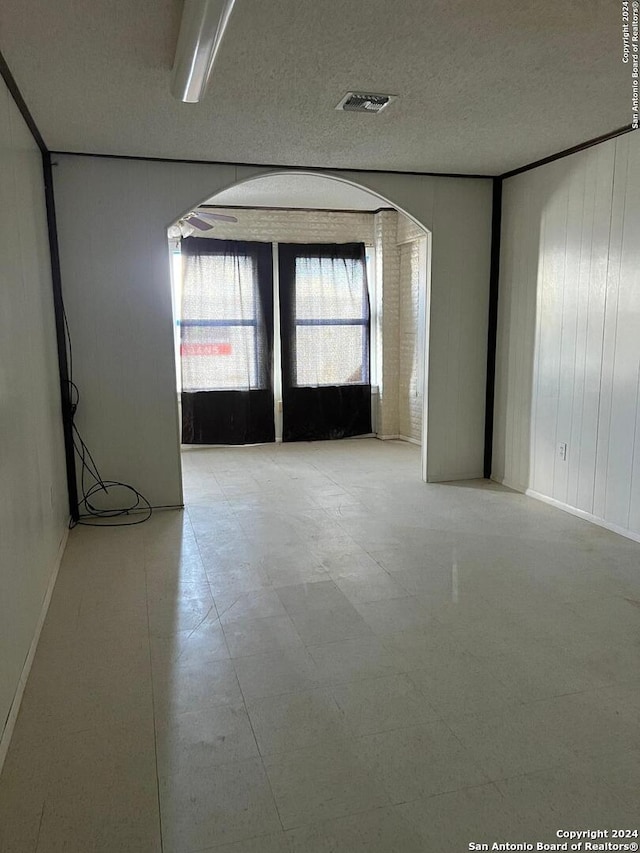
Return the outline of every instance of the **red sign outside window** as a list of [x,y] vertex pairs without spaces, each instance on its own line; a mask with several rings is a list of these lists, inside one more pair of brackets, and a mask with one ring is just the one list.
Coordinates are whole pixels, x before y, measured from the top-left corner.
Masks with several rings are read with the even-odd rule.
[[182,357],[189,356],[208,356],[231,355],[233,346],[229,343],[188,343],[180,345],[180,353]]

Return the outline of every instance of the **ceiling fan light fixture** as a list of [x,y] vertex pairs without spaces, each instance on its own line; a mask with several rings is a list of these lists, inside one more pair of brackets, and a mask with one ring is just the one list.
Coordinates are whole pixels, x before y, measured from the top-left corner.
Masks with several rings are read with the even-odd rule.
[[172,240],[180,240],[192,236],[195,232],[194,226],[189,225],[187,221],[183,219],[168,227],[168,237]]
[[198,231],[205,232],[213,230],[215,221],[221,220],[226,222],[237,223],[238,219],[235,216],[197,209],[197,211],[191,211],[185,215],[175,223],[169,227],[168,232],[169,239],[177,239],[186,238],[193,235]]
[[185,0],[173,69],[173,76],[171,90],[175,98],[186,103],[198,103],[204,96],[221,42],[236,0]]

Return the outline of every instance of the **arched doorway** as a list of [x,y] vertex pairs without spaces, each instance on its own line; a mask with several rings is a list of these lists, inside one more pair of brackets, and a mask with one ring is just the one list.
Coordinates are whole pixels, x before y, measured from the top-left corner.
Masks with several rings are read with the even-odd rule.
[[[101,468],[134,485],[157,507],[183,505],[175,382],[175,354],[166,229],[180,216],[221,191],[259,177],[297,172],[286,168],[219,163],[155,162],[58,154],[55,178],[57,222],[66,311],[74,340],[74,374],[79,388],[107,388],[107,395],[85,393],[77,424],[90,439]],[[427,388],[429,406],[427,436],[428,482],[481,478],[484,452],[487,327],[490,269],[492,183],[488,180],[441,176],[313,169],[309,172],[350,182],[379,196],[431,232]],[[100,198],[99,217],[77,217],[79,207],[91,207]]]
[[[379,411],[384,413],[375,430],[379,437],[392,438],[405,437],[398,424],[401,418],[394,408],[403,409],[399,402],[399,384],[407,385],[406,396],[412,395],[406,404],[405,422],[413,423],[414,437],[409,439],[421,445],[421,476],[427,481],[428,376],[431,234],[423,224],[379,192],[370,190],[365,185],[343,177],[305,170],[284,170],[243,177],[203,199],[200,204],[182,211],[178,221],[194,210],[218,211],[252,213],[252,228],[217,223],[211,236],[229,240],[254,236],[264,241],[285,233],[282,223],[270,228],[267,217],[275,211],[297,211],[318,216],[360,211],[371,219],[371,253],[376,261],[369,270],[370,294],[372,309],[372,353]],[[398,328],[400,321],[400,282],[391,279],[406,274],[408,267],[414,298],[405,300],[416,322],[401,353]],[[393,237],[384,231],[384,219],[392,214],[398,219],[393,221]],[[305,242],[304,236],[314,231],[304,227],[293,236],[295,242]],[[401,362],[411,360],[408,381],[402,377]],[[277,241],[273,242],[277,258]],[[279,350],[275,348],[277,362]]]

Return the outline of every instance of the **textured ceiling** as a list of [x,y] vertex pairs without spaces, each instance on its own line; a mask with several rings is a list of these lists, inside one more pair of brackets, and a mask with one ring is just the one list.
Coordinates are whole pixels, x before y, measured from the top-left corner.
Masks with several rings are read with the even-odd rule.
[[[389,0],[237,0],[205,101],[197,105],[180,104],[169,95],[170,76],[182,4],[179,0],[2,0],[0,7],[0,47],[49,148],[59,150],[250,163],[494,174],[512,169],[630,123],[631,89],[629,66],[621,63],[620,5],[612,0],[406,0],[397,3]],[[348,89],[361,89],[400,95],[380,116],[335,112],[334,107]]]
[[273,175],[254,179],[221,192],[207,202],[220,207],[232,207],[239,206],[253,208],[263,207],[342,210],[374,211],[388,205],[380,197],[344,182],[318,176],[301,174],[302,175]]

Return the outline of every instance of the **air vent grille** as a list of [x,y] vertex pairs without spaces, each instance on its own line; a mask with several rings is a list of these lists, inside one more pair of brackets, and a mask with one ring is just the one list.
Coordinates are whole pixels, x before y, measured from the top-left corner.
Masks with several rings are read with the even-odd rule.
[[338,110],[374,114],[380,113],[397,96],[385,94],[377,94],[358,92],[348,92],[341,100],[336,108]]

